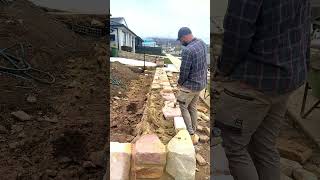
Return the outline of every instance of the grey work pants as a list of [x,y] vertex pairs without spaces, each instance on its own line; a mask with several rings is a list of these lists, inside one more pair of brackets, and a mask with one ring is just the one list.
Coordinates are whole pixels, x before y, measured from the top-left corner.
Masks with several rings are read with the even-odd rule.
[[178,103],[179,101],[179,106],[185,123],[188,131],[190,135],[193,135],[195,132],[197,128],[197,121],[198,117],[197,110],[197,103],[199,99],[200,93],[201,92],[194,92],[188,91],[182,89],[178,92],[177,99]]
[[223,145],[225,149],[229,164],[230,171],[235,180],[280,180],[280,157],[276,147],[276,139],[279,134],[281,122],[283,121],[286,111],[289,94],[272,96],[269,96],[250,88],[241,88],[240,83],[234,82],[223,83],[224,90],[216,104],[215,126],[221,129],[221,134],[223,141]]

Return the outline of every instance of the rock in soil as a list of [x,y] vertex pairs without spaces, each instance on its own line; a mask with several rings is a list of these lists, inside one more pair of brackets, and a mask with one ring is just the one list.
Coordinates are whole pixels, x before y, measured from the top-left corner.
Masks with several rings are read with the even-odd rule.
[[208,136],[204,135],[200,135],[199,137],[199,141],[203,143],[207,143],[210,139]]
[[199,125],[198,124],[197,129],[198,131],[202,132],[204,128],[203,126]]
[[32,103],[33,103],[37,102],[37,98],[35,96],[31,96],[31,95],[27,97],[27,102]]
[[197,163],[201,166],[205,166],[207,163],[205,159],[199,154],[196,154],[196,159]]
[[84,168],[95,168],[96,167],[95,164],[94,164],[90,161],[84,161],[82,165]]
[[19,142],[13,142],[9,144],[9,148],[11,149],[15,149],[16,148],[20,145]]
[[204,127],[204,131],[206,134],[206,135],[210,136],[210,128],[208,127]]
[[198,106],[197,109],[199,111],[203,113],[207,113],[208,111],[208,109],[202,106]]
[[16,118],[21,121],[26,121],[31,120],[32,117],[23,111],[18,111],[10,113]]
[[295,171],[294,169],[293,175],[294,179],[297,180],[318,180],[318,178],[312,173],[303,169],[296,169]]

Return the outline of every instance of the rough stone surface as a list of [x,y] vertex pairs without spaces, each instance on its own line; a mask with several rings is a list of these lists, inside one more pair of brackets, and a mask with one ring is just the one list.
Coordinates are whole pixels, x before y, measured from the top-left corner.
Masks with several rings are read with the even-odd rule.
[[171,139],[167,146],[168,151],[167,162],[166,171],[177,180],[194,180],[195,178],[196,164],[195,154],[195,150],[193,145],[189,134],[187,130],[181,130],[175,137]]
[[162,111],[165,118],[165,119],[169,120],[173,120],[175,116],[176,117],[177,117],[181,116],[179,117],[183,116],[181,115],[181,111],[180,108],[176,107],[177,108],[173,108],[171,107],[166,106],[164,107],[163,107]]
[[37,98],[35,96],[29,95],[31,96],[28,96],[26,100],[28,101],[26,102],[33,103],[37,102]]
[[82,165],[84,168],[92,168],[97,167],[90,161],[84,161]]
[[296,161],[297,161],[303,164],[304,163],[312,156],[312,149],[311,149],[304,145],[302,145],[298,143],[291,140],[283,139],[279,139],[277,143],[278,149],[282,157]]
[[131,151],[131,144],[129,143],[123,143],[111,142],[110,145],[110,180],[129,180],[130,167]]
[[204,129],[204,127],[200,125],[197,126],[197,131],[198,131],[202,132]]
[[201,166],[203,166],[207,164],[206,160],[199,154],[196,154],[196,159],[197,163]]
[[175,102],[170,101],[166,101],[164,102],[165,106],[169,107],[174,108],[178,107]]
[[10,113],[16,118],[21,121],[26,121],[31,119],[32,117],[23,111],[18,111]]
[[134,150],[136,161],[136,165],[165,165],[166,163],[166,149],[165,145],[161,142],[157,135],[153,134],[149,135],[144,135],[136,142],[134,146]]
[[297,162],[287,159],[283,158],[280,159],[281,168],[281,172],[282,172],[286,175],[290,177],[293,175],[293,170],[296,169],[301,169],[302,167],[302,165],[301,165]]
[[201,112],[198,112],[199,117],[204,120],[207,121],[211,120],[210,119],[208,116]]
[[207,113],[208,111],[208,109],[202,106],[198,106],[197,109],[199,111],[203,113]]
[[166,163],[166,150],[165,146],[160,140],[157,135],[153,134],[149,135],[144,135],[138,139],[134,146],[133,151],[132,165],[131,172],[131,179],[152,178],[159,178],[163,175],[164,169],[164,167]]
[[158,84],[155,83],[151,85],[151,89],[160,89],[162,87]]
[[165,101],[169,101],[176,102],[176,98],[173,92],[166,93],[164,92],[160,92],[160,93]]
[[210,128],[208,127],[204,127],[204,133],[206,133],[206,135],[210,136]]
[[139,166],[135,167],[136,178],[141,179],[150,179],[161,178],[163,176],[164,170],[164,166],[149,166],[151,167],[145,166]]
[[163,86],[163,92],[170,93],[174,92],[173,91],[173,88],[170,86]]
[[183,117],[174,117],[174,126],[177,134],[180,130],[185,129],[186,129],[186,125],[184,121]]
[[317,176],[310,172],[303,169],[297,169],[293,171],[293,176],[295,180],[318,180]]
[[209,141],[210,139],[208,136],[204,135],[200,135],[199,137],[199,141],[203,143],[205,143]]

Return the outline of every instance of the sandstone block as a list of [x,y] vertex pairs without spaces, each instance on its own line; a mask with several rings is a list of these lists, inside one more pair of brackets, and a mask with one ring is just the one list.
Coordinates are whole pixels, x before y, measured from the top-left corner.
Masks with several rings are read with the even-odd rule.
[[110,145],[110,180],[129,180],[130,167],[131,151],[131,144],[129,143],[125,143],[111,142]]
[[194,180],[195,178],[196,164],[195,154],[195,150],[192,143],[191,138],[187,130],[182,130],[178,132],[178,133],[175,137],[171,139],[167,146],[168,151],[167,162],[166,171],[177,180]]

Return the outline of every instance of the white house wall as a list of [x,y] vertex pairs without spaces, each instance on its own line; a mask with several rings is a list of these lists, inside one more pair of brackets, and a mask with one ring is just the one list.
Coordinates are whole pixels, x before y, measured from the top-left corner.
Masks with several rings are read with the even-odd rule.
[[[125,28],[121,27],[115,29],[119,29],[117,34],[117,30],[116,30],[113,32],[109,34],[114,34],[115,36],[115,43],[117,46],[118,48],[118,39],[119,41],[119,46],[121,49],[121,46],[127,46],[132,47],[132,51],[135,52],[135,40],[136,36],[130,32]],[[118,36],[119,34],[119,38]]]

